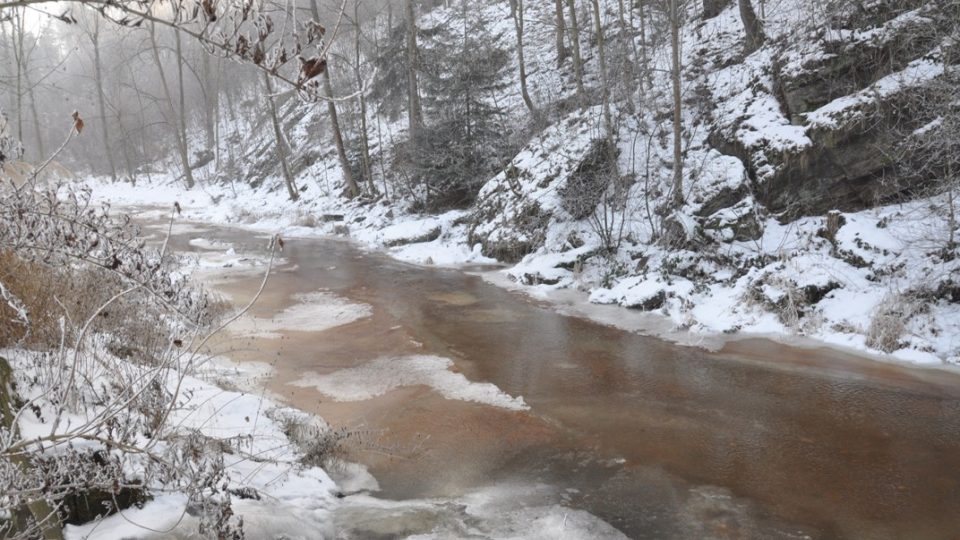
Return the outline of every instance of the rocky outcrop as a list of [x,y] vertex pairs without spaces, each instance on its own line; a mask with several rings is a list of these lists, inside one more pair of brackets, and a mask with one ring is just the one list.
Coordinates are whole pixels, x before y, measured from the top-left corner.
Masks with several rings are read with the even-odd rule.
[[821,215],[832,209],[855,211],[890,201],[919,190],[926,179],[919,176],[903,174],[903,135],[931,120],[907,105],[912,95],[935,79],[938,68],[942,72],[945,55],[940,49],[958,8],[946,6],[945,0],[927,2],[874,2],[867,8],[849,9],[836,16],[840,28],[824,28],[813,38],[794,43],[771,58],[772,87],[768,89],[779,100],[781,114],[803,133],[797,145],[776,145],[742,136],[737,126],[721,126],[709,137],[712,146],[723,153],[740,158],[749,171],[756,200],[785,221],[804,215]]
[[563,207],[572,218],[577,220],[586,218],[593,214],[616,173],[615,161],[619,151],[609,139],[604,138],[594,140],[587,154],[581,159],[560,190]]
[[502,172],[485,184],[478,195],[469,220],[468,240],[470,244],[481,244],[483,255],[507,262],[515,262],[544,245],[548,228],[552,222],[574,220],[590,215],[600,199],[609,179],[609,156],[612,152],[608,144],[596,138],[596,120],[601,117],[600,110],[596,107],[581,111],[577,111],[557,122],[533,139]]
[[895,101],[880,105],[874,114],[836,129],[811,130],[813,145],[800,152],[783,154],[776,173],[767,178],[756,187],[757,198],[773,213],[782,214],[785,220],[805,215],[821,215],[833,209],[852,211],[870,207],[891,199],[910,187],[910,179],[902,178],[897,171],[898,138],[892,126],[916,120],[903,117],[896,112]]
[[490,197],[478,200],[473,223],[468,235],[468,240],[471,245],[480,244],[484,255],[505,262],[516,262],[543,244],[551,216],[543,212],[539,203],[535,201],[520,204],[520,207],[511,213],[512,217],[509,227],[505,227],[491,234],[481,225],[495,222],[506,214],[506,203],[503,193],[498,190],[492,193]]
[[703,0],[702,5],[702,13],[704,19],[709,19],[718,16],[724,8],[728,6],[732,0]]
[[404,233],[391,236],[384,241],[384,246],[388,248],[417,243],[431,242],[437,239],[441,236],[442,228],[438,225],[434,225]]
[[841,31],[834,29],[822,29],[818,37],[819,49],[814,54],[800,46],[789,50],[774,64],[774,75],[784,107],[793,124],[804,125],[803,115],[831,102],[835,99],[861,90],[890,74],[902,70],[911,62],[927,53],[936,46],[944,29],[941,22],[918,12],[914,15],[894,19],[877,28],[867,30]]

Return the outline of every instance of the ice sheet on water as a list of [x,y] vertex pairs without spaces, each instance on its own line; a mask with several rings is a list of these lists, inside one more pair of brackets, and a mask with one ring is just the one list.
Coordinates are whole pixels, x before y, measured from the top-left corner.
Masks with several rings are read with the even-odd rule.
[[330,292],[324,290],[295,296],[297,303],[287,308],[270,318],[244,317],[232,324],[229,329],[233,334],[269,339],[279,339],[284,331],[317,332],[344,325],[372,316],[372,308],[369,304],[356,303]]
[[429,499],[398,501],[389,501],[366,496],[348,497],[334,515],[339,537],[346,539],[381,537],[433,540],[456,538],[548,540],[619,540],[627,537],[607,523],[585,511],[571,508],[559,503],[559,496],[555,489],[541,485],[499,485],[475,491],[454,499]]
[[449,370],[453,363],[450,359],[436,356],[416,355],[397,357],[382,357],[356,367],[341,370],[325,375],[308,373],[301,379],[290,384],[301,387],[314,387],[322,393],[338,401],[360,401],[382,395],[399,387],[419,385],[428,386],[448,399],[470,401],[515,410],[524,410],[528,408],[522,397],[513,397],[505,393],[493,384],[472,382],[463,375]]
[[202,237],[197,237],[189,240],[189,245],[200,249],[218,251],[226,251],[234,247],[230,243],[215,239],[210,239]]

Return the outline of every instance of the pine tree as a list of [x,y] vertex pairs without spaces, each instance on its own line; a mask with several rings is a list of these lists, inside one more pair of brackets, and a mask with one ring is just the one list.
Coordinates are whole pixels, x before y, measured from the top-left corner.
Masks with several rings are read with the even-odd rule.
[[470,13],[464,2],[459,29],[443,22],[431,31],[432,37],[422,48],[422,81],[423,101],[427,123],[410,161],[426,192],[429,205],[436,208],[462,206],[471,203],[481,183],[501,165],[505,151],[505,141],[509,139],[503,120],[503,112],[493,97],[510,86],[509,72],[510,51],[499,46],[504,35],[492,33],[486,20],[476,13]]

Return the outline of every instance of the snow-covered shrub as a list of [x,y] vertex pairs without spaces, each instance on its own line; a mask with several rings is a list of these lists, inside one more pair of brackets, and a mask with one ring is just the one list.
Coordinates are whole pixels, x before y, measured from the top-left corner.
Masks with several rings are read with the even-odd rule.
[[267,415],[271,417],[281,425],[284,433],[291,442],[296,445],[301,454],[300,460],[304,465],[313,466],[324,466],[331,460],[341,457],[344,451],[343,443],[352,433],[344,428],[332,429],[326,424],[315,417],[302,413],[297,413],[288,409],[281,409],[277,411],[268,411]]
[[1,108],[0,110],[0,165],[7,161],[17,158],[22,153],[22,148],[16,140],[9,132],[7,118]]
[[775,314],[783,325],[793,330],[799,330],[801,319],[804,316],[806,305],[804,292],[800,289],[794,281],[774,273],[768,273],[753,282],[747,293],[747,301]]
[[890,294],[878,306],[874,312],[867,330],[867,345],[875,349],[889,353],[904,347],[903,339],[906,332],[908,321],[924,309],[924,304],[916,298],[906,294]]
[[113,219],[106,209],[92,206],[86,193],[61,185],[46,187],[30,184],[0,192],[0,335],[5,375],[0,384],[0,537],[29,538],[58,534],[63,523],[82,523],[146,499],[148,489],[161,487],[186,493],[199,514],[200,533],[209,537],[240,538],[241,531],[230,510],[230,496],[223,482],[223,447],[211,443],[198,431],[169,420],[181,401],[180,386],[201,358],[198,353],[210,333],[211,304],[203,292],[190,286],[179,272],[176,259],[162,251],[147,248],[129,218]]

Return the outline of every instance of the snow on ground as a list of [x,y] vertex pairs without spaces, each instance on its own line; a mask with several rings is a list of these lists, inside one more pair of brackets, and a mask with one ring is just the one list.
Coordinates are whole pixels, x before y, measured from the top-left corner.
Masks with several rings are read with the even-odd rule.
[[[244,518],[248,538],[267,538],[285,534],[290,538],[322,538],[331,536],[331,512],[337,505],[337,486],[322,469],[301,464],[299,450],[285,435],[287,422],[313,423],[322,429],[326,425],[306,413],[279,404],[256,394],[226,390],[197,377],[169,373],[166,390],[177,397],[177,406],[171,409],[169,424],[177,434],[196,431],[221,442],[232,449],[224,457],[225,481],[231,489],[253,489],[260,495],[259,500],[235,498],[233,510]],[[102,520],[79,526],[68,525],[64,532],[67,539],[175,538],[195,538],[198,522],[188,507],[186,496],[162,485],[149,485],[155,496],[140,509],[132,508]],[[19,426],[24,437],[49,435],[53,429],[52,420],[56,415],[47,411],[48,405],[42,396],[27,394],[21,398],[36,400],[37,410],[46,413],[38,416],[31,412],[21,416]],[[2,352],[10,361],[19,377],[28,377],[37,366],[32,353],[17,350]],[[147,369],[116,358],[109,358],[104,350],[99,355],[112,366],[112,371],[134,373]],[[66,432],[73,425],[83,425],[84,419],[98,413],[98,405],[92,409],[68,415],[59,429]],[[136,478],[140,470],[135,459],[124,463],[126,473]],[[105,384],[111,384],[110,373],[101,373],[93,382],[102,379]],[[31,392],[43,392],[39,388],[22,385]],[[160,440],[158,449],[167,443]]]
[[464,375],[451,371],[454,362],[447,358],[424,355],[379,358],[356,367],[339,370],[325,375],[308,372],[300,379],[289,384],[301,387],[314,387],[320,392],[338,401],[360,401],[382,395],[397,388],[406,386],[425,385],[449,399],[468,401],[515,410],[525,410],[529,408],[521,397],[509,396],[491,383],[478,383],[469,381]]
[[319,291],[311,293],[294,295],[296,303],[268,319],[245,315],[229,326],[230,333],[242,336],[269,339],[280,339],[283,332],[293,331],[302,332],[318,332],[344,325],[372,316],[372,307],[366,304],[355,303],[328,291]]

